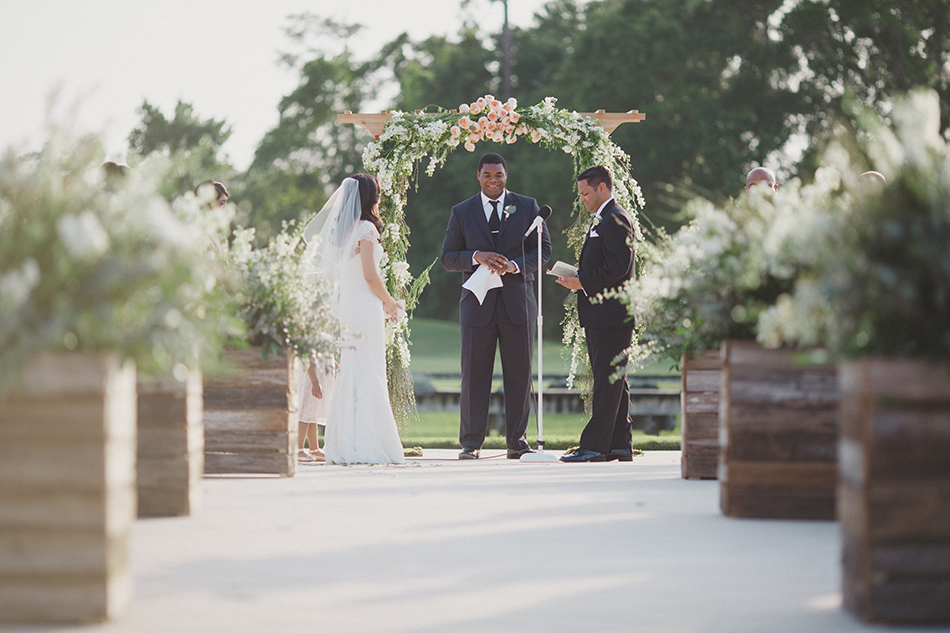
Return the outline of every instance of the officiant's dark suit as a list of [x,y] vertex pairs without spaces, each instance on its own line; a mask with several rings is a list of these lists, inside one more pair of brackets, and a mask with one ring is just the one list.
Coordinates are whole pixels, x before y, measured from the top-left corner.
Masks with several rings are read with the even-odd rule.
[[584,328],[593,378],[592,416],[581,435],[579,450],[560,459],[568,462],[579,461],[632,460],[631,441],[631,422],[629,416],[629,391],[626,375],[611,384],[610,377],[618,367],[612,360],[631,345],[633,324],[624,306],[616,298],[593,304],[590,299],[603,291],[623,284],[634,277],[633,222],[629,215],[613,198],[611,174],[603,167],[597,166],[584,171],[578,178],[578,190],[582,202],[593,218],[579,257],[577,278],[558,278],[558,283],[576,291],[580,325]]
[[[481,304],[472,292],[463,288],[460,301],[461,350],[460,443],[463,449],[460,459],[477,459],[486,434],[490,394],[496,347],[500,347],[505,399],[507,457],[516,458],[530,450],[525,437],[529,416],[532,359],[537,316],[537,304],[532,282],[539,267],[536,230],[526,238],[525,233],[539,213],[537,200],[506,191],[507,172],[504,159],[499,154],[486,154],[480,161],[477,175],[482,191],[477,195],[453,207],[443,243],[441,263],[448,272],[463,272],[463,284],[481,264],[501,273],[502,287],[489,290]],[[551,253],[551,242],[546,226],[542,225],[542,260],[549,261]]]

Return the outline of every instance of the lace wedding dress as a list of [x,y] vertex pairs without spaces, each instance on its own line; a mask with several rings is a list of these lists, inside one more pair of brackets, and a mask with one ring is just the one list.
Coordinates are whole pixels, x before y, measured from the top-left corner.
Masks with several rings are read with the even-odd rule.
[[[341,357],[329,404],[324,448],[327,461],[338,464],[371,464],[404,463],[403,451],[389,399],[385,357],[385,316],[382,302],[370,289],[363,276],[361,257],[354,249],[344,265],[340,280],[337,313],[343,333]],[[356,228],[356,240],[370,240],[373,245],[373,259],[378,269],[383,253],[376,227],[369,221],[360,221]]]

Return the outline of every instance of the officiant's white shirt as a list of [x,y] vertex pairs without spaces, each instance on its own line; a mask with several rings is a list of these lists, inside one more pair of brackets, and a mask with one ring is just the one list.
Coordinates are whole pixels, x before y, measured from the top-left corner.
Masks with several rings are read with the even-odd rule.
[[[493,210],[491,203],[493,199],[490,198],[482,191],[480,195],[483,206],[483,210],[485,214],[486,220],[490,222],[491,217]],[[504,189],[500,197],[496,200],[498,203],[497,211],[499,214],[499,220],[503,217],[504,202],[507,196],[507,189]],[[473,267],[479,265],[475,258],[475,254],[480,251],[473,251],[472,263]],[[515,273],[520,273],[520,268],[516,262],[512,262],[515,266]]]

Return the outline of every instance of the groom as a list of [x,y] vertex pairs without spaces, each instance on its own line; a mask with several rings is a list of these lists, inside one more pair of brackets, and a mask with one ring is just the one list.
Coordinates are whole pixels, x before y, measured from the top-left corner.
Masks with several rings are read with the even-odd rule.
[[[592,415],[580,438],[580,447],[570,454],[559,458],[564,462],[632,461],[629,392],[626,376],[626,358],[615,367],[614,359],[630,347],[634,326],[624,306],[616,298],[593,302],[592,298],[606,290],[620,286],[634,277],[633,223],[630,216],[613,198],[611,173],[604,166],[595,166],[585,170],[578,176],[577,185],[580,201],[593,218],[582,248],[576,277],[559,277],[557,283],[577,293],[577,305],[580,325],[584,327],[593,379]],[[615,369],[623,369],[622,378],[611,382]]]
[[[453,207],[443,243],[441,262],[448,272],[462,272],[465,282],[480,265],[501,276],[503,286],[489,290],[481,303],[473,292],[463,288],[460,304],[462,378],[460,408],[460,459],[477,459],[485,437],[496,346],[500,346],[505,403],[507,458],[516,460],[524,453],[532,452],[526,440],[531,386],[531,371],[537,315],[537,305],[531,283],[539,267],[536,230],[526,237],[526,232],[539,212],[537,200],[506,191],[507,170],[504,157],[490,152],[480,159],[476,175],[481,188],[479,194]],[[547,228],[542,224],[542,260],[547,263],[551,255],[551,243]]]

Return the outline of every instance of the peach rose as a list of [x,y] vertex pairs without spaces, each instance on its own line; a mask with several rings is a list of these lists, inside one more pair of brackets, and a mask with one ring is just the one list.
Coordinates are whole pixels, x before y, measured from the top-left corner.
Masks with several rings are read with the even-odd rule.
[[469,104],[464,103],[460,105],[458,109],[461,114],[466,114],[470,112],[470,108]]
[[514,124],[517,124],[520,120],[520,115],[516,112],[511,112],[508,117],[510,121]]
[[458,138],[461,134],[461,128],[458,126],[453,126],[450,128],[450,132],[453,138]]
[[471,119],[467,116],[463,116],[459,119],[458,124],[462,129],[468,129],[472,124]]
[[475,144],[470,140],[467,140],[464,145],[465,149],[469,151],[470,152],[474,152],[475,148]]
[[505,105],[508,110],[512,111],[516,109],[517,107],[517,101],[514,97],[510,97]]
[[492,134],[492,139],[494,142],[501,143],[504,139],[504,135],[501,130],[495,130]]
[[470,113],[473,115],[477,115],[482,112],[482,108],[483,109],[481,105],[477,103],[473,103],[470,109]]
[[531,134],[531,138],[532,142],[536,143],[540,141],[541,137],[541,135],[540,131],[536,130],[532,130]]
[[490,122],[488,118],[485,116],[483,116],[478,119],[478,123],[479,127],[483,130],[487,130]]
[[497,129],[498,125],[493,121],[489,120],[487,124],[486,129],[489,131],[493,131]]
[[512,144],[516,142],[517,138],[518,137],[514,135],[510,135],[506,137],[506,143],[508,144]]

